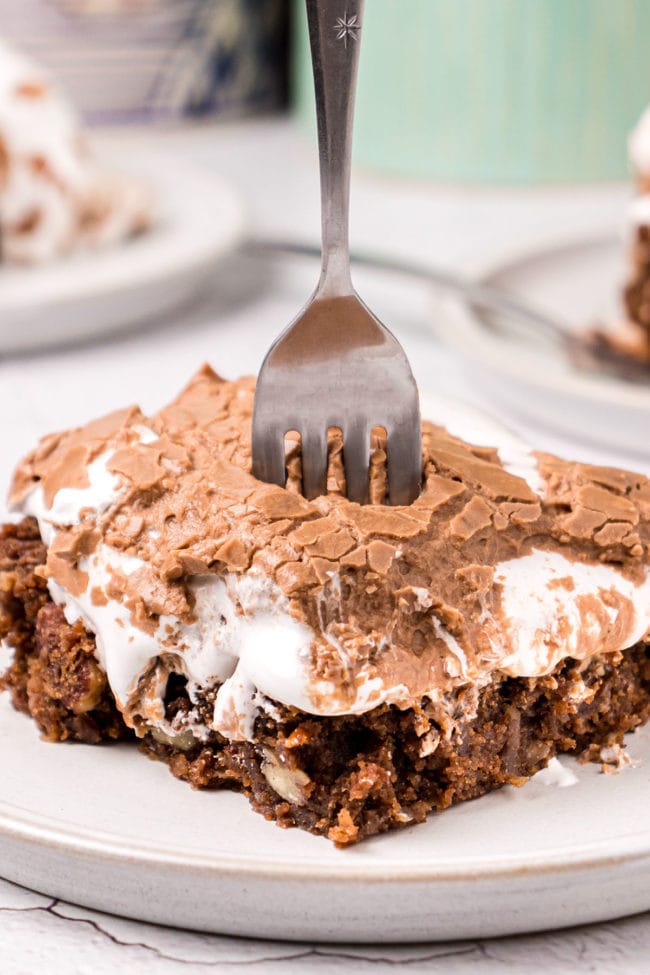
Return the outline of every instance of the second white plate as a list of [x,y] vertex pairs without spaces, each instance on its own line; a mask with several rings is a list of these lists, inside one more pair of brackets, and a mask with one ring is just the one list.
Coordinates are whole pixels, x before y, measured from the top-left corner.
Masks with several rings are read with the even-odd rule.
[[[474,379],[508,407],[512,415],[524,417],[581,439],[650,457],[648,422],[650,414],[650,384],[634,383],[606,375],[576,370],[560,347],[536,339],[534,334],[515,336],[490,330],[462,302],[449,299],[444,302],[444,313],[435,317],[435,333],[462,356],[471,369]],[[578,330],[597,324],[610,325],[621,319],[620,292],[624,271],[624,246],[614,234],[597,239],[566,244],[528,254],[491,270],[483,279]]]

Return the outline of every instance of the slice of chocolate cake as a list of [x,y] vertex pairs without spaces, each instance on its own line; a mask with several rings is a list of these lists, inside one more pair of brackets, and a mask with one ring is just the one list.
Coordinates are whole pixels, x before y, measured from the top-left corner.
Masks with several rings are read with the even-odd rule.
[[123,410],[68,433],[47,437],[16,469],[11,505],[21,521],[5,526],[0,543],[0,636],[14,655],[3,680],[17,707],[33,716],[46,739],[94,742],[131,736],[193,786],[241,788],[255,809],[284,826],[297,825],[343,844],[424,819],[428,813],[510,783],[521,784],[557,754],[617,742],[650,714],[650,667],[647,638],[650,621],[650,482],[642,475],[566,462],[524,450],[468,443],[432,423],[423,425],[423,491],[413,506],[385,506],[385,454],[380,436],[372,442],[372,503],[362,507],[346,500],[340,442],[330,441],[329,494],[308,503],[300,494],[299,444],[288,446],[286,489],[258,482],[249,474],[253,380],[225,382],[205,367],[172,404],[148,419],[136,408]]
[[636,193],[629,209],[629,231],[627,280],[623,289],[623,299],[624,321],[617,325],[616,329],[599,334],[600,341],[611,351],[650,365],[650,107],[643,114],[629,137],[628,149],[630,162],[634,175]]

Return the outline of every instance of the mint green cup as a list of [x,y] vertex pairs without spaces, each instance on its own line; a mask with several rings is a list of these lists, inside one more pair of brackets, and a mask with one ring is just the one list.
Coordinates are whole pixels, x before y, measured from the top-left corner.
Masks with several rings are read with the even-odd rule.
[[[535,183],[579,182],[625,178],[627,172],[626,135],[650,99],[650,0],[366,0],[355,128],[355,160],[358,164],[403,175],[466,183]],[[313,125],[313,92],[303,0],[296,0],[297,23],[294,35],[294,93],[297,112],[306,124]]]

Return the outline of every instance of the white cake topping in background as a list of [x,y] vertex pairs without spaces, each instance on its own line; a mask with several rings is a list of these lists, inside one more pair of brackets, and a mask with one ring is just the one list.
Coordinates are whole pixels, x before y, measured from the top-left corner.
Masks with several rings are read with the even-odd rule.
[[145,228],[151,220],[151,197],[149,191],[133,181],[107,173],[98,167],[85,140],[81,124],[72,106],[44,69],[0,40],[0,259],[11,263],[33,264],[45,262],[79,248],[90,248],[111,244]]
[[650,224],[650,194],[641,194],[633,199],[629,206],[629,215],[630,221],[634,227],[644,226]]
[[638,174],[643,175],[650,176],[650,105],[642,114],[635,127],[630,134],[628,140],[628,151],[630,160],[632,165]]

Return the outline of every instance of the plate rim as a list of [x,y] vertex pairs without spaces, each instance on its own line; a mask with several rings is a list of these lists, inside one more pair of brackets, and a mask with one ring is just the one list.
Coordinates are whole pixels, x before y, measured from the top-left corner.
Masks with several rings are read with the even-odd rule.
[[204,874],[244,875],[249,878],[342,882],[346,880],[370,883],[441,883],[557,875],[569,872],[594,870],[631,863],[650,862],[650,838],[648,831],[635,833],[616,841],[616,851],[611,850],[615,841],[609,840],[607,851],[598,851],[596,843],[580,845],[561,853],[546,853],[524,858],[476,860],[476,867],[453,865],[409,864],[387,861],[359,865],[350,860],[330,864],[313,860],[303,861],[275,858],[261,861],[238,854],[226,855],[144,845],[139,842],[113,839],[110,833],[48,825],[46,817],[33,817],[40,822],[18,825],[6,811],[12,807],[4,802],[0,804],[0,838],[13,839],[71,855],[91,855],[119,865],[136,864],[183,869]]

